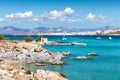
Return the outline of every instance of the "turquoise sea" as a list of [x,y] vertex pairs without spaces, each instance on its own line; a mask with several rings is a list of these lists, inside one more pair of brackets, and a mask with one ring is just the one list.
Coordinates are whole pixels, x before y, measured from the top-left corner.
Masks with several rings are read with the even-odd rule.
[[[81,41],[81,40],[88,44],[86,45],[88,46],[42,46],[52,52],[68,52],[68,51],[72,53],[72,55],[68,57],[63,59],[65,62],[65,64],[63,65],[59,65],[41,66],[36,66],[32,64],[30,65],[24,65],[26,66],[34,72],[38,69],[50,70],[59,72],[63,73],[67,76],[68,80],[120,80],[120,36],[112,36],[113,39],[112,40],[108,40],[108,36],[101,36],[101,40],[97,40],[96,37],[97,36],[65,36],[68,40],[68,42]],[[73,60],[74,57],[81,56],[85,56],[90,52],[95,52],[100,55],[96,57],[95,56],[93,60]],[[5,38],[13,40],[20,40],[24,39],[24,36],[5,36]],[[51,41],[61,40],[62,38],[62,36],[44,36],[46,37]],[[36,39],[37,37],[38,36],[33,36],[33,39]]]

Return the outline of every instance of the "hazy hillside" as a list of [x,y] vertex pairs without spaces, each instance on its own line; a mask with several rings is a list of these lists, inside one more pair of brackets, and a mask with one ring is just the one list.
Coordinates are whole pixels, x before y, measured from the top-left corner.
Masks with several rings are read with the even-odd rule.
[[23,35],[28,34],[32,34],[36,35],[34,34],[45,33],[50,33],[55,32],[53,33],[62,32],[77,32],[90,31],[103,30],[116,29],[118,29],[118,27],[107,26],[95,29],[83,29],[69,28],[60,27],[56,28],[40,27],[38,27],[31,29],[27,29],[19,28],[12,26],[4,26],[6,27],[1,27],[0,30],[0,34],[16,34]]

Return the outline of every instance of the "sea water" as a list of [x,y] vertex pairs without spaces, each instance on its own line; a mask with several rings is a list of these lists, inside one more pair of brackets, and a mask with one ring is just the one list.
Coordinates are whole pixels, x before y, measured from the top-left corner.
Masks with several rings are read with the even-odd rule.
[[[68,42],[77,42],[82,41],[86,43],[88,45],[86,46],[51,46],[42,46],[45,48],[50,51],[54,53],[59,52],[71,52],[72,54],[72,55],[63,59],[65,63],[64,65],[56,65],[40,66],[36,66],[33,64],[28,65],[24,65],[34,72],[38,69],[48,70],[55,71],[62,73],[63,73],[67,76],[68,80],[120,80],[120,36],[112,36],[112,40],[108,40],[108,37],[110,36],[101,36],[101,39],[99,40],[96,39],[96,36],[65,36],[66,39],[67,37]],[[90,52],[94,52],[100,55],[91,60],[75,60],[72,58],[79,56],[86,56],[88,52],[89,54]],[[62,36],[45,36],[49,41],[53,41],[62,40]],[[21,40],[24,39],[24,36],[5,36],[7,39],[16,40],[14,39],[19,40],[17,39]],[[37,39],[37,36],[33,36],[34,39]]]

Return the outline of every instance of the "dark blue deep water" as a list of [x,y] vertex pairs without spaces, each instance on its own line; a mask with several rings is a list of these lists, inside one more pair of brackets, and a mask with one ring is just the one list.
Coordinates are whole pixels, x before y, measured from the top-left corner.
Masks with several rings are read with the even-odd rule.
[[[113,39],[112,40],[108,40],[108,36],[101,36],[101,40],[97,40],[96,37],[97,36],[66,36],[66,37],[68,40],[68,42],[81,41],[81,40],[88,44],[86,45],[88,46],[42,46],[52,52],[64,52],[68,51],[72,53],[72,56],[63,59],[65,62],[65,64],[60,66],[60,65],[42,66],[36,66],[32,64],[30,65],[25,65],[34,72],[38,69],[50,70],[60,72],[65,74],[69,80],[120,80],[120,36],[112,36]],[[73,58],[79,56],[83,56],[88,55],[86,54],[90,52],[95,52],[100,55],[96,57],[95,56],[93,60],[73,60]],[[24,38],[24,36],[5,36],[5,38],[13,40],[23,40]],[[46,37],[51,41],[61,40],[62,36],[44,36]],[[33,39],[37,39],[37,36],[33,36]]]

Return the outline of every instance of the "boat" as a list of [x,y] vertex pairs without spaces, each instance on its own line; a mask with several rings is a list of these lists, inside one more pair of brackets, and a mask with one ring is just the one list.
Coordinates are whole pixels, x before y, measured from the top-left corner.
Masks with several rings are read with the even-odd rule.
[[63,35],[61,40],[58,40],[54,42],[61,43],[68,43],[67,38],[66,39]]
[[65,35],[63,35],[62,38],[63,41],[67,41],[67,37],[66,39]]
[[67,41],[65,40],[58,40],[54,42],[61,43],[67,43]]
[[80,56],[78,56],[73,59],[78,60],[87,60],[92,59],[92,57]]
[[63,41],[68,39],[66,38],[62,38]]
[[75,45],[86,46],[87,44],[83,42],[74,42],[70,44]]
[[101,37],[96,37],[96,39],[101,39]]
[[36,66],[45,66],[45,64],[35,63]]
[[110,40],[112,40],[112,37],[107,38]]

